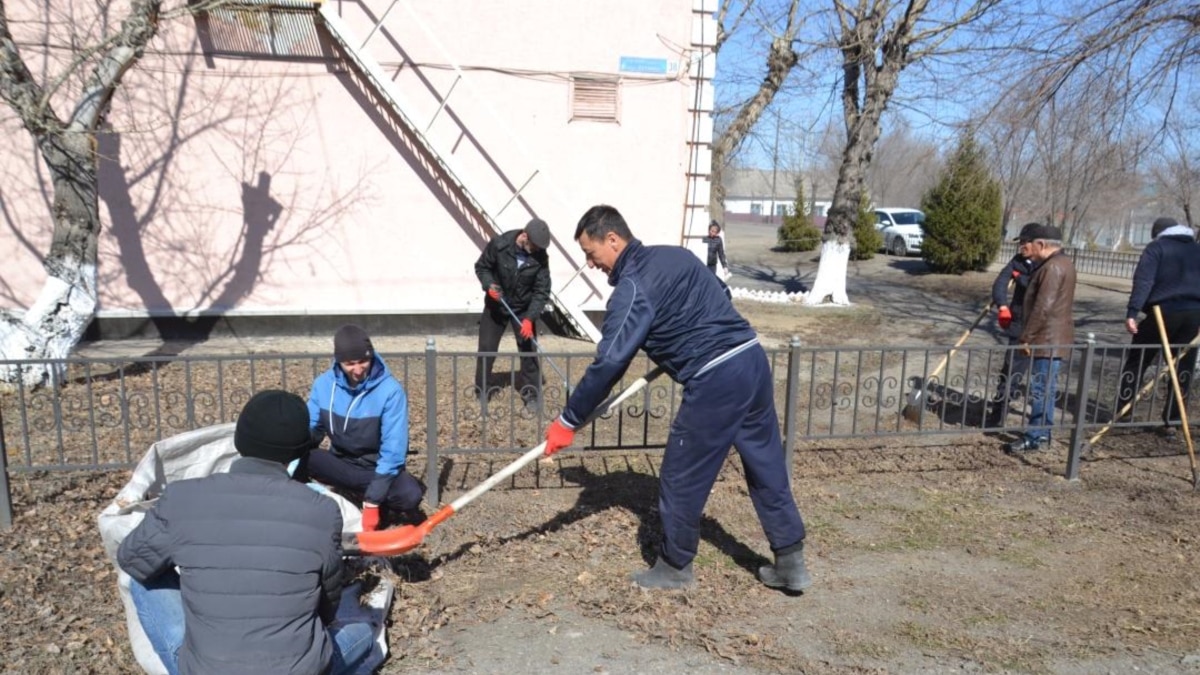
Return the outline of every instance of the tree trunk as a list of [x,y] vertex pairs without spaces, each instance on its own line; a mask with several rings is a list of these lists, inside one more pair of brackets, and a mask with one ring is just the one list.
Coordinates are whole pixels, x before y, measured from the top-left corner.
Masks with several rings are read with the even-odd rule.
[[[712,143],[710,174],[710,217],[723,221],[725,189],[722,182],[724,169],[733,153],[755,126],[782,86],[787,77],[799,60],[799,55],[794,51],[793,46],[800,24],[798,18],[799,0],[791,0],[783,33],[772,40],[766,59],[767,71],[758,89],[751,98],[744,103],[731,123]],[[727,32],[723,22],[728,6],[726,2],[721,9],[722,20],[718,25],[719,36],[717,49],[724,43]]]
[[[94,149],[94,134],[86,132],[60,132],[43,136],[39,141],[39,149],[50,171],[54,193],[52,208],[54,231],[50,250],[44,262],[47,279],[38,297],[21,317],[6,316],[0,324],[0,353],[6,359],[64,359],[81,339],[97,308],[97,250],[100,225],[98,201],[97,159]],[[19,378],[26,387],[61,381],[62,365],[38,365],[0,367],[0,381],[15,382]]]
[[867,95],[860,108],[857,97],[858,85],[858,64],[853,64],[846,67],[846,78],[855,77],[852,84],[848,79],[843,88],[843,115],[848,133],[826,225],[826,245],[823,245],[817,272],[817,283],[804,297],[803,303],[809,305],[824,304],[827,298],[835,305],[849,305],[845,282],[849,253],[854,245],[853,232],[874,147],[880,135],[882,114],[896,86],[899,69],[891,70],[886,67],[875,72],[865,88]]
[[[119,29],[104,39],[104,50],[76,48],[75,57],[91,54],[92,62],[76,105],[68,119],[60,120],[48,102],[51,96],[28,69],[9,30],[8,16],[0,0],[0,96],[20,119],[26,130],[33,136],[50,173],[53,192],[51,215],[54,227],[50,250],[43,263],[48,277],[36,301],[20,316],[0,311],[0,360],[65,359],[82,337],[98,306],[97,287],[98,234],[100,229],[96,135],[124,73],[136,63],[157,32],[162,0],[131,0],[129,13],[121,22]],[[34,386],[60,382],[65,369],[62,364],[0,366],[0,382]],[[201,11],[213,2],[191,4],[185,11]],[[71,62],[70,69],[84,69],[87,57]]]

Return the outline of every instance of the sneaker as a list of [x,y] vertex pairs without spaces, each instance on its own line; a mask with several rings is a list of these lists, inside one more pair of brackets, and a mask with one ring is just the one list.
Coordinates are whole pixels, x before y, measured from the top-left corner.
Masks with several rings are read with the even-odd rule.
[[1004,452],[1011,454],[1016,454],[1041,451],[1045,444],[1041,440],[1023,437],[1004,445]]
[[1167,440],[1173,440],[1177,438],[1178,432],[1176,428],[1172,426],[1164,426],[1155,428],[1156,435]]

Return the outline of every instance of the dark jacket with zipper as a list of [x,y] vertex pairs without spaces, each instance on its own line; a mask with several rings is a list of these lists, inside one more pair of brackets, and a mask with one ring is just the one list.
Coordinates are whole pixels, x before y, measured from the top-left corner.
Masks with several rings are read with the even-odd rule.
[[[536,320],[549,300],[551,284],[547,253],[543,249],[527,256],[525,264],[518,268],[518,254],[526,255],[516,245],[516,238],[524,230],[512,230],[493,238],[475,263],[475,271],[485,293],[493,283],[499,285],[507,303],[520,319]],[[500,304],[488,297],[485,302],[489,310],[498,315],[505,316],[508,314]]]
[[1153,306],[1159,305],[1165,313],[1200,310],[1200,244],[1187,226],[1177,226],[1164,232],[1147,245],[1140,258],[1134,273],[1133,282],[1125,318],[1136,318],[1139,310],[1150,316]]
[[234,461],[228,473],[170,483],[140,524],[122,541],[117,556],[120,567],[143,584],[174,566],[178,566],[185,621],[184,641],[179,653],[180,673],[223,673],[245,675],[315,675],[328,672],[334,648],[325,628],[335,617],[343,585],[342,518],[336,502],[291,479],[282,464],[261,459],[241,457]]
[[1070,258],[1061,249],[1037,265],[1024,300],[1024,326],[1019,342],[1032,348],[1032,356],[1036,358],[1064,358],[1070,354],[1074,340],[1073,301],[1076,284],[1076,273]]
[[757,339],[755,331],[733,306],[725,287],[692,252],[677,246],[644,246],[638,239],[632,239],[620,254],[607,280],[614,288],[608,303],[596,356],[571,395],[562,414],[562,421],[572,428],[578,428],[620,379],[640,348],[676,382],[685,383],[713,359],[738,346]]

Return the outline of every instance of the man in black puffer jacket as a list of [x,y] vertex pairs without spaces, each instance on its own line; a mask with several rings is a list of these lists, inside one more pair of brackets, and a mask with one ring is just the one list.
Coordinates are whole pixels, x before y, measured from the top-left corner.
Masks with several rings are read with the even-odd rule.
[[274,390],[259,392],[248,401],[237,421],[234,443],[240,455],[227,473],[169,483],[154,507],[120,545],[117,563],[132,577],[131,592],[142,626],[169,673],[238,675],[315,675],[351,671],[370,653],[375,627],[367,622],[333,625],[343,586],[342,519],[336,502],[289,478],[285,465],[307,453],[312,446],[306,404],[296,395]]

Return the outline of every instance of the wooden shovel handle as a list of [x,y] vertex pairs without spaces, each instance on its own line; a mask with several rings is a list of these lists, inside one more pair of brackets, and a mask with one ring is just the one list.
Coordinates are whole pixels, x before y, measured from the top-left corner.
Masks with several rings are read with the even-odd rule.
[[1176,404],[1179,408],[1180,418],[1189,456],[1194,488],[1200,485],[1200,479],[1194,447],[1187,418],[1185,403],[1178,377],[1173,353],[1170,348],[1169,340],[1166,333],[1164,321],[1160,306],[1156,305],[1152,309],[1158,330],[1163,352],[1163,357],[1167,364],[1172,384]]

